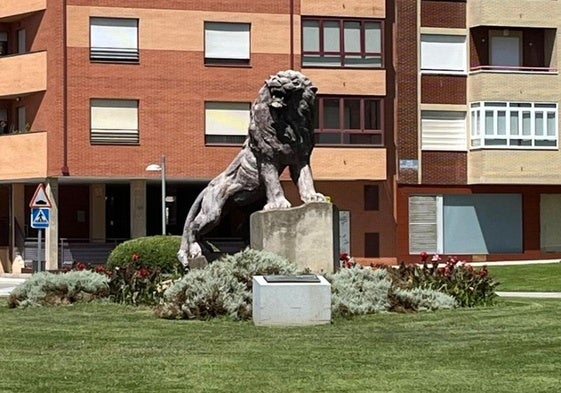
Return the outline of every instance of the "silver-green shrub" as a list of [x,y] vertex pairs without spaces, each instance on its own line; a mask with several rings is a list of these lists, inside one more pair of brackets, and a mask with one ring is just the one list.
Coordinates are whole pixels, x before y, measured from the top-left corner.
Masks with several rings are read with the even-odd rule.
[[332,311],[334,315],[342,315],[346,316],[358,314],[365,314],[386,311],[390,308],[389,295],[392,285],[391,280],[387,278],[387,272],[384,270],[375,270],[367,268],[363,268],[357,265],[353,267],[339,270],[337,273],[325,275],[332,286]]
[[159,316],[165,318],[207,319],[213,317],[224,315],[236,319],[246,319],[251,318],[252,308],[252,277],[256,275],[266,275],[277,274],[284,275],[296,273],[296,266],[280,256],[269,252],[247,249],[243,251],[230,256],[226,256],[214,262],[205,268],[190,271],[164,293],[164,303],[156,307],[155,313]]
[[420,311],[443,309],[448,309],[457,307],[457,303],[453,296],[431,289],[414,288],[412,289],[395,289],[395,295],[399,303],[405,307]]
[[9,307],[20,307],[50,305],[67,304],[82,301],[88,301],[98,298],[108,296],[109,292],[109,281],[108,277],[102,274],[84,270],[85,271],[72,271],[61,274],[56,274],[45,272],[35,274],[14,289],[9,296],[8,303]]

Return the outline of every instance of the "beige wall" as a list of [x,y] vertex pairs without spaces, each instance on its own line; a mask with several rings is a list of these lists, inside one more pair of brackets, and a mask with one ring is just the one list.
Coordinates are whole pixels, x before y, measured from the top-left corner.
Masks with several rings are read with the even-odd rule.
[[508,150],[489,149],[485,150],[475,150],[468,153],[468,184],[561,184],[561,154],[559,151],[541,150]]
[[[202,52],[204,48],[204,21],[242,22],[251,24],[251,53],[286,54],[290,53],[290,42],[289,15],[246,13],[212,12],[153,9],[139,9],[110,7],[94,7],[68,6],[68,47],[89,47],[89,16],[104,17],[127,17],[140,19],[139,30],[139,49],[144,50],[164,50],[197,51]],[[296,53],[300,53],[300,29],[298,19],[293,31],[296,31],[294,48]],[[161,34],[168,30],[171,34]]]
[[320,16],[346,16],[368,18],[385,18],[385,0],[301,0],[301,15]]
[[467,3],[468,26],[486,25],[493,26],[546,27],[553,27],[560,23],[561,9],[557,0],[535,0],[522,2],[510,0],[469,0]]
[[39,133],[13,134],[0,136],[0,144],[2,147],[2,152],[0,155],[0,179],[5,180],[10,180],[40,178],[44,178],[47,173],[47,132],[41,132]]
[[13,96],[46,90],[47,82],[47,52],[38,52],[20,55],[4,57],[0,58],[0,96]]
[[27,13],[46,9],[46,4],[47,0],[2,0],[0,8],[0,18],[23,14]]
[[313,82],[319,89],[318,94],[336,94],[340,95],[344,94],[386,96],[386,74],[385,70],[367,70],[315,69],[310,68],[302,70]]
[[386,180],[386,149],[382,148],[336,148],[318,147],[313,150],[311,161],[311,165],[314,179],[319,180]]
[[479,101],[496,101],[500,100],[509,101],[531,101],[536,102],[540,101],[557,102],[560,100],[559,89],[561,86],[561,79],[557,73],[553,73],[541,74],[533,72],[526,73],[514,72],[510,73],[496,72],[482,72],[469,75],[468,81],[468,97],[470,102]]

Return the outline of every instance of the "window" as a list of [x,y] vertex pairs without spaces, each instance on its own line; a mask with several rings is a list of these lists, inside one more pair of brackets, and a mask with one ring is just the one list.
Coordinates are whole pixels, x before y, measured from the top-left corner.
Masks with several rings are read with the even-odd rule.
[[365,245],[364,250],[364,257],[376,258],[380,257],[380,238],[379,233],[365,233],[364,236]]
[[18,29],[17,32],[18,42],[17,40],[18,50],[17,54],[23,54],[27,52],[26,39],[26,33],[25,29]]
[[522,31],[510,31],[506,29],[501,31],[493,30],[489,32],[490,38],[490,62],[491,66],[512,67],[516,69],[522,65],[521,59],[522,41]]
[[556,103],[508,102],[477,102],[471,104],[470,114],[471,118],[471,148],[477,148],[482,147],[491,148],[495,147],[500,148],[557,148],[558,111]]
[[379,189],[378,185],[365,185],[363,190],[364,196],[364,210],[369,211],[379,211]]
[[348,67],[379,68],[383,67],[382,44],[383,29],[382,22],[373,20],[337,19],[302,19],[302,26],[302,60],[303,66],[338,67]]
[[6,32],[1,32],[0,30],[0,56],[4,56],[8,54],[8,33]]
[[462,74],[467,72],[467,56],[466,37],[458,35],[421,34],[421,72],[426,73],[439,73]]
[[91,127],[90,142],[94,144],[139,144],[138,116],[138,100],[100,99],[92,99],[90,103],[91,109]]
[[29,131],[30,126],[27,122],[26,111],[26,107],[24,106],[19,106],[21,107],[17,107],[17,132],[25,132]]
[[139,62],[138,36],[138,19],[110,18],[106,18],[92,17],[90,21],[90,59],[94,61],[119,62]]
[[327,145],[364,145],[383,146],[384,142],[382,127],[382,100],[377,98],[368,98],[348,97],[348,98],[321,96],[318,101],[318,108],[316,120],[315,139],[316,143]]
[[465,112],[444,111],[421,111],[421,118],[422,150],[459,151],[463,151],[467,150],[466,125],[466,116]]
[[250,103],[226,102],[205,102],[205,143],[210,144],[242,144],[245,140],[248,134],[248,128],[250,120]]
[[467,195],[414,195],[409,197],[409,253],[418,254],[424,251],[431,253],[446,254],[470,254],[515,253],[522,252],[523,247],[522,230],[522,194],[471,194]]
[[250,61],[250,24],[246,23],[205,22],[205,64],[216,64],[249,65]]

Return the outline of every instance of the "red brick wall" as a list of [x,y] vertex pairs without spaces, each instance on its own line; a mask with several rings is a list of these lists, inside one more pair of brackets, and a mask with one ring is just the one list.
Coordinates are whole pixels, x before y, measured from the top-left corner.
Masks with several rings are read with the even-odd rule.
[[[395,49],[396,55],[396,121],[397,159],[418,159],[418,141],[417,133],[418,129],[417,82],[418,69],[417,64],[417,4],[413,1],[399,1],[396,5],[396,27],[395,31],[396,39]],[[417,183],[418,175],[416,170],[399,170],[398,177],[398,182],[403,184],[408,183]]]
[[467,104],[467,77],[460,75],[425,75],[427,74],[421,76],[421,103],[442,104]]
[[[211,178],[224,169],[238,152],[241,147],[208,147],[204,145],[204,102],[214,100],[252,102],[266,77],[288,67],[288,55],[252,54],[252,68],[214,67],[204,67],[203,52],[165,51],[140,51],[140,65],[104,64],[90,63],[88,48],[69,48],[69,166],[71,175],[104,176],[145,176],[146,159],[157,160],[163,152],[167,157],[167,173],[170,178],[181,177]],[[108,146],[90,145],[89,139],[90,129],[90,98],[139,99],[139,124],[140,146]],[[129,86],[125,91],[121,86]]]
[[422,151],[422,184],[466,184],[467,180],[467,152],[451,152],[429,151]]
[[421,0],[421,27],[428,27],[453,28],[466,28],[466,0],[461,1],[453,0],[448,1],[436,0]]
[[[168,0],[164,1],[142,0],[67,0],[68,5],[103,7],[141,8],[150,9],[165,9],[203,11],[238,12],[264,13],[275,14],[288,14],[290,1],[263,1],[241,0],[219,0],[211,1],[189,0]],[[294,0],[295,13],[299,13],[300,7],[300,1]]]

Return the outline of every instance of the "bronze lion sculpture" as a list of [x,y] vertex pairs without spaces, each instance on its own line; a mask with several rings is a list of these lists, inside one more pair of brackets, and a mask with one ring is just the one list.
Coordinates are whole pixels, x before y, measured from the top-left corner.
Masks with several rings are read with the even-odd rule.
[[226,204],[231,202],[242,204],[257,200],[264,195],[267,199],[263,210],[284,209],[292,206],[285,197],[279,178],[285,167],[289,168],[291,178],[298,188],[302,202],[325,201],[325,196],[315,191],[310,165],[310,157],[314,144],[313,123],[317,89],[307,77],[298,71],[289,70],[279,72],[266,80],[251,108],[248,136],[241,150],[227,169],[212,180],[204,190],[200,193],[191,207],[185,221],[181,244],[178,253],[178,258],[187,269],[189,258],[195,258],[202,255],[202,250],[198,242],[201,236],[207,233],[219,223]]

